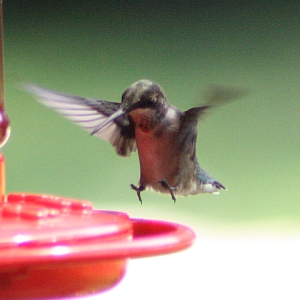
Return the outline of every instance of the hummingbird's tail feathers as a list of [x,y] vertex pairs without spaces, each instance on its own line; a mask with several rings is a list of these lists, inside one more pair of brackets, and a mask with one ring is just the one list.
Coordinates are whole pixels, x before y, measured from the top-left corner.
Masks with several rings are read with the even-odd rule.
[[220,182],[216,181],[214,181],[213,184],[217,189],[220,189],[227,190],[226,187],[223,186]]
[[201,191],[201,193],[209,193],[218,194],[220,189],[226,190],[225,186],[223,185],[201,168],[199,166],[199,171],[198,171],[196,180],[197,182],[197,186],[199,186]]

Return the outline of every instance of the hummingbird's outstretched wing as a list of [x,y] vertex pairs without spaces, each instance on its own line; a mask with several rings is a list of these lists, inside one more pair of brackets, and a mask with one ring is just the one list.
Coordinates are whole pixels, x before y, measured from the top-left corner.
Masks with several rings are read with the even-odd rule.
[[[200,193],[218,193],[218,189],[226,189],[223,185],[205,171],[200,167],[196,155],[196,150],[197,128],[198,120],[211,106],[203,106],[201,107],[195,107],[183,112],[180,118],[179,138],[179,142],[178,146],[180,147],[184,157],[189,157],[190,161],[196,166],[196,184],[197,188],[195,194]],[[189,160],[184,163],[188,164]]]
[[200,116],[205,113],[208,108],[209,110],[209,106],[204,106],[202,107],[195,107],[183,112],[180,119],[180,123],[178,139],[178,144],[182,151],[188,155],[193,162],[196,158],[196,149],[197,129],[198,121]]
[[134,125],[126,114],[114,119],[99,130],[95,132],[95,128],[99,127],[104,122],[112,115],[120,109],[121,103],[90,99],[74,96],[44,88],[30,83],[26,83],[21,86],[28,92],[34,95],[42,104],[55,110],[63,116],[76,123],[88,131],[109,142],[114,146],[118,154],[124,156],[129,156],[136,148],[134,133]]
[[204,106],[195,107],[183,112],[181,116],[180,122],[179,137],[179,144],[184,152],[190,155],[192,160],[196,159],[195,158],[197,131],[197,127],[199,118],[206,114],[209,109],[215,107],[225,104],[236,99],[244,96],[248,94],[250,91],[244,88],[227,86],[219,85],[210,85],[206,90],[203,96],[202,95]]

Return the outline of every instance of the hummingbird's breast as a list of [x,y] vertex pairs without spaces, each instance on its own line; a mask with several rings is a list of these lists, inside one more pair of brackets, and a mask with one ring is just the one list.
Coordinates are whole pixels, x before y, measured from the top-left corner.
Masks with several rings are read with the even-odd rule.
[[157,111],[149,108],[137,109],[130,113],[135,125],[135,138],[139,156],[141,173],[140,184],[146,187],[150,187],[157,191],[166,192],[159,182],[161,180],[166,180],[170,186],[175,186],[177,183],[178,166],[179,150],[176,142],[178,134],[179,122],[179,111],[172,107],[169,107],[163,115],[157,113]]

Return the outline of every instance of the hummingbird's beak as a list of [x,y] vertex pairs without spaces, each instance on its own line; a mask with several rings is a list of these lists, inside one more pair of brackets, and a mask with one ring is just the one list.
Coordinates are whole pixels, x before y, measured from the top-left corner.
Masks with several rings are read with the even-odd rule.
[[125,113],[125,109],[123,108],[122,108],[118,110],[114,113],[109,116],[105,121],[100,124],[92,131],[91,135],[92,135],[98,132],[99,131],[108,124],[113,121],[117,118]]

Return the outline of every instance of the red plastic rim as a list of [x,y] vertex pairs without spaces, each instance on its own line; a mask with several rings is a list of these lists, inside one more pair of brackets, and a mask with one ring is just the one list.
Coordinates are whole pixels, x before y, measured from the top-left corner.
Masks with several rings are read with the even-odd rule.
[[58,245],[53,246],[23,247],[21,251],[17,248],[12,251],[11,249],[1,249],[0,263],[0,267],[11,266],[22,264],[48,263],[60,263],[70,261],[79,260],[87,261],[96,259],[100,260],[124,258],[131,258],[144,257],[175,252],[189,247],[193,242],[195,238],[194,232],[189,228],[179,224],[162,221],[147,220],[139,219],[131,219],[133,226],[133,240],[115,241],[104,243],[91,242],[87,243],[82,243],[70,246]]
[[7,267],[69,262],[86,262],[96,260],[121,259],[150,256],[170,253],[185,249],[192,244],[195,238],[194,232],[187,227],[179,224],[163,221],[139,219],[130,219],[126,213],[111,211],[93,210],[91,202],[46,195],[40,195],[16,193],[8,195],[7,201],[1,204],[0,209],[1,213],[0,218],[1,229],[0,234],[0,268]]

